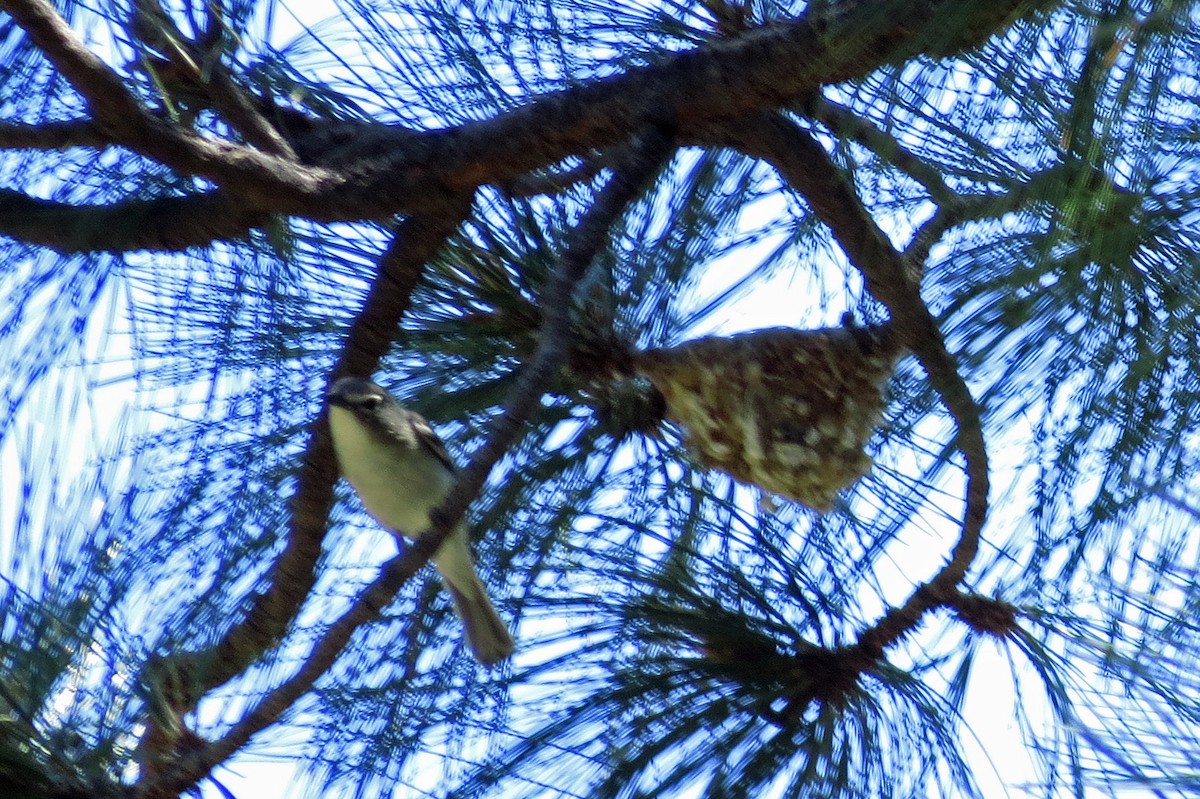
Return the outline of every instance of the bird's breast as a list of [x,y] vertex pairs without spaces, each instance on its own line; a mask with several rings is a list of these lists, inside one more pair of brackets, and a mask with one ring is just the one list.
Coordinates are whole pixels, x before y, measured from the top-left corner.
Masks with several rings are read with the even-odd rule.
[[429,512],[442,501],[453,483],[453,475],[437,457],[418,446],[413,447],[367,427],[350,411],[333,405],[329,410],[329,419],[334,448],[342,473],[356,491],[367,510],[380,524],[392,531],[415,537],[429,527]]

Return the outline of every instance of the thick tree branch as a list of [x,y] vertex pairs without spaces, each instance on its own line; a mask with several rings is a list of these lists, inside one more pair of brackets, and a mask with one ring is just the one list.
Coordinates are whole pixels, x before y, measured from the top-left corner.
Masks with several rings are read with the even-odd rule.
[[[556,163],[566,157],[618,144],[635,128],[648,101],[673,103],[662,110],[676,120],[680,142],[687,142],[720,120],[736,119],[756,110],[772,110],[815,93],[821,86],[863,77],[882,66],[924,53],[943,55],[976,46],[1018,14],[1055,5],[1054,0],[1000,0],[986,4],[957,0],[895,0],[850,5],[834,36],[822,19],[807,17],[754,29],[734,37],[719,39],[645,67],[541,97],[499,117],[413,138],[413,131],[363,125],[361,135],[354,137],[354,162],[336,161],[353,178],[326,197],[328,214],[371,214],[381,201],[396,213],[420,201],[421,187],[431,182],[462,188],[512,181],[533,169]],[[298,144],[297,151],[315,158],[332,150],[327,142],[315,149]],[[353,125],[337,123],[338,136],[345,140]],[[947,18],[963,18],[967,25],[946,25]],[[309,143],[316,146],[323,137],[315,130]]]
[[37,124],[14,123],[0,121],[0,150],[21,149],[58,150],[74,147],[103,148],[114,144],[112,137],[103,131],[94,120],[79,120],[52,122]]
[[78,38],[52,4],[43,0],[4,0],[3,7],[58,70],[86,100],[93,115],[101,126],[121,128],[135,121],[140,121],[145,114],[144,110],[127,91],[119,76],[100,59]]
[[[7,0],[8,7],[33,39],[88,98],[97,117],[120,143],[185,173],[211,178],[252,208],[326,222],[386,218],[423,210],[429,185],[469,192],[482,184],[510,184],[531,171],[561,162],[565,157],[617,147],[639,123],[647,102],[672,103],[662,109],[676,120],[680,142],[688,142],[718,121],[736,119],[754,110],[771,110],[813,94],[823,85],[860,78],[881,67],[923,53],[943,55],[976,46],[1015,16],[1055,5],[1054,0],[997,0],[986,5],[963,0],[890,0],[886,2],[839,4],[836,19],[817,15],[749,30],[619,75],[535,98],[527,105],[490,120],[428,133],[368,123],[307,121],[290,144],[309,167],[225,142],[214,142],[156,119],[136,105],[115,74],[85,49],[43,0]],[[940,36],[929,37],[930,25]],[[964,24],[946,25],[947,18]]]
[[120,202],[107,205],[75,205],[30,197],[18,192],[0,189],[0,234],[45,247],[65,255],[81,252],[104,252],[121,253],[142,250],[175,251],[208,246],[217,241],[243,238],[253,229],[268,223],[271,214],[250,209],[231,201],[228,193],[218,192],[190,196]]
[[[246,235],[253,226],[263,224],[267,216],[238,208],[218,191],[199,197],[169,197],[146,201],[130,201],[101,206],[75,206],[38,199],[0,190],[0,233],[67,254],[83,251],[127,252],[137,250],[177,250]],[[839,133],[862,143],[923,184],[945,212],[929,222],[922,240],[931,245],[947,228],[978,215],[981,203],[972,201],[958,213],[958,206],[975,198],[959,198],[946,187],[940,173],[906,150],[892,137],[838,105],[816,99],[809,112]],[[83,121],[45,127],[0,124],[0,147],[4,146],[6,132],[14,146],[30,145],[44,147],[89,143],[110,143],[93,124]],[[571,183],[589,179],[606,164],[594,157],[568,173],[519,176],[505,188],[511,194],[520,195],[560,191]],[[337,123],[315,137],[322,141],[342,140],[342,136],[327,138],[333,130],[341,130],[345,123]],[[403,130],[404,147],[411,147],[418,134]]]
[[853,264],[863,273],[869,291],[889,309],[893,324],[902,341],[917,357],[959,428],[956,441],[966,460],[966,506],[960,536],[947,563],[930,581],[919,587],[902,606],[891,611],[860,637],[859,646],[871,656],[878,656],[915,627],[926,611],[940,605],[955,594],[978,550],[981,530],[987,515],[989,470],[980,412],[945,345],[935,322],[919,295],[919,287],[907,277],[921,266],[909,264],[889,242],[835,164],[812,135],[781,115],[768,115],[722,132],[721,141],[772,164],[786,181],[804,195],[816,213],[828,227]]

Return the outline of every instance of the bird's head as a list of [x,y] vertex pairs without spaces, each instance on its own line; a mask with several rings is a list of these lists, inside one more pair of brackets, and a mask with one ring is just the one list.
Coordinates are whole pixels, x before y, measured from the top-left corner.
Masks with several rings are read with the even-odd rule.
[[368,379],[354,376],[339,378],[328,390],[326,398],[330,405],[346,409],[352,412],[373,412],[389,402],[390,398],[387,392],[381,387]]

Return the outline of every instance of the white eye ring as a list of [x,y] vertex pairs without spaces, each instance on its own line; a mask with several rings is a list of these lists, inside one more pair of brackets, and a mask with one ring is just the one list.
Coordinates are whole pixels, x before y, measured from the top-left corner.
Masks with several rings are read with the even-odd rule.
[[361,400],[360,405],[367,410],[376,410],[383,402],[383,398],[377,395],[372,394],[366,396]]

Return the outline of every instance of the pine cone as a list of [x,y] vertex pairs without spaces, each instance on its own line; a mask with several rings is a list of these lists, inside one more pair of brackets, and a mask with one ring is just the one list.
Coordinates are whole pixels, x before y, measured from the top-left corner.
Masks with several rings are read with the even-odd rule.
[[705,337],[673,347],[633,353],[631,370],[648,378],[666,399],[666,416],[686,429],[686,444],[700,463],[822,511],[829,511],[838,491],[854,483],[873,466],[863,447],[879,422],[884,406],[882,390],[901,352],[889,324],[862,327],[844,326],[811,330],[772,328],[726,337]]

